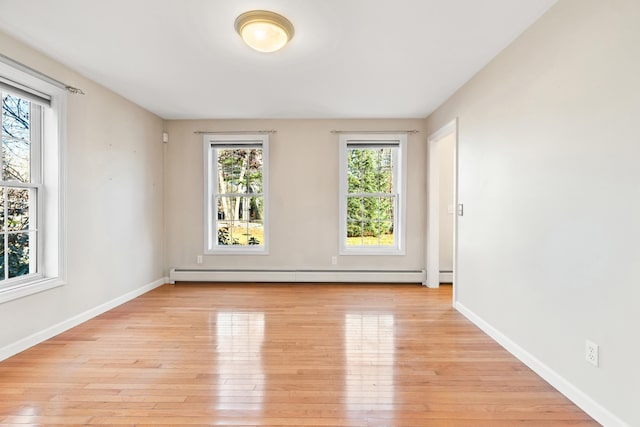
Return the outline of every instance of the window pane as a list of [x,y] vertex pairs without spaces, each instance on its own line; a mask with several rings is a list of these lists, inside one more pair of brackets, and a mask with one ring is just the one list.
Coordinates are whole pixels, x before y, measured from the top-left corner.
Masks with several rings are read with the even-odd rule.
[[29,215],[30,189],[7,188],[8,206],[7,225],[7,229],[12,231],[21,230],[29,230]]
[[371,197],[349,197],[347,204],[348,208],[347,217],[347,227],[346,246],[393,246],[395,242],[393,234],[393,221],[394,197]]
[[360,166],[362,154],[361,150],[348,150],[347,159],[348,188],[348,193],[362,193],[361,177],[362,179]]
[[4,137],[2,139],[2,155],[3,159],[2,172],[2,179],[6,181],[11,181],[30,182],[30,142]]
[[217,152],[218,170],[219,192],[223,194],[236,193],[237,191],[239,172],[240,169],[238,163],[239,159],[236,155],[235,150],[231,149],[220,149],[215,151]]
[[8,239],[8,256],[9,278],[25,275],[29,273],[30,264],[29,260],[30,246],[29,247],[30,242],[29,233],[16,233],[14,234],[9,234]]
[[395,239],[394,235],[393,222],[389,221],[381,221],[380,226],[380,246],[395,246]]
[[363,241],[362,245],[365,246],[380,246],[379,241],[379,237],[377,236],[370,235],[363,238]]
[[234,223],[238,221],[239,213],[239,198],[232,196],[221,196],[217,198],[217,205],[218,209],[216,225],[218,240],[217,245],[235,245],[239,244],[239,240],[234,235]]
[[347,221],[360,221],[363,217],[363,199],[360,197],[347,197]]
[[4,235],[0,233],[0,280],[4,280],[5,278],[5,254],[4,239]]
[[217,204],[218,208],[218,212],[217,219],[220,220],[231,221],[239,219],[239,212],[240,208],[239,199],[241,198],[234,196],[219,196]]
[[238,239],[234,240],[232,234],[231,235],[232,229],[231,224],[223,221],[224,222],[218,222],[217,227],[217,244],[224,246],[238,244],[240,243],[236,240]]
[[252,193],[263,193],[263,156],[262,149],[255,148],[247,150],[246,161],[247,172],[246,175],[246,190],[243,192]]
[[379,199],[376,197],[367,197],[363,199],[363,217],[365,221],[377,220],[379,216]]
[[218,186],[219,186],[218,190],[221,194],[234,192],[230,188],[233,182],[234,171],[233,170],[233,159],[231,155],[233,151],[229,150],[218,150]]
[[391,197],[383,197],[379,199],[378,206],[378,219],[382,221],[389,221],[393,222],[394,216],[394,212],[395,198]]
[[362,241],[363,237],[361,236],[349,236],[351,237],[347,237],[347,246],[361,246],[363,245]]
[[231,194],[260,193],[263,191],[262,180],[262,149],[257,148],[245,149],[235,149],[220,149],[216,150],[217,154],[218,172],[218,189],[221,194]]
[[253,197],[219,196],[217,203],[218,210],[217,221],[218,245],[260,245],[264,244],[264,226],[263,222],[264,214],[264,201],[263,197]]
[[250,207],[250,199],[245,197],[241,197],[243,198],[239,198],[239,215],[238,220],[246,222],[250,219],[251,210]]
[[3,130],[2,135],[2,179],[7,181],[11,180],[15,180],[23,182],[30,182],[30,102],[14,96],[4,94],[2,107],[2,126]]
[[235,196],[220,196],[217,203],[218,209],[217,219],[226,221],[231,222],[238,219],[239,215],[239,209],[240,205],[238,202],[239,198]]
[[378,234],[378,224],[380,215],[379,208],[380,203],[378,197],[368,197],[363,200],[364,213],[363,220],[363,235],[369,238],[373,237],[377,238]]
[[360,197],[348,197],[347,202],[347,229],[346,231],[347,245],[362,245],[363,227],[363,199]]
[[392,180],[393,180],[392,163],[392,154],[395,149],[389,148],[378,150],[378,169],[376,175],[377,187],[377,191],[381,193],[391,193],[393,185]]
[[[7,188],[5,187],[0,187],[0,232],[2,232],[6,231],[5,228],[5,213],[4,204]],[[1,239],[1,234],[0,237]]]
[[246,199],[248,208],[248,220],[255,221],[262,221],[264,218],[264,206],[263,197],[252,197]]
[[359,197],[347,197],[347,231],[346,242],[347,246],[357,246],[362,245],[363,229],[363,216],[364,212],[363,207],[363,198]]
[[3,134],[11,138],[24,140],[26,141],[30,140],[30,102],[15,96],[7,94],[2,94],[2,120]]
[[248,230],[249,234],[247,242],[248,245],[264,245],[264,224],[260,221],[250,221],[248,224]]
[[351,194],[356,193],[360,193],[362,192],[359,174],[359,171],[350,171],[349,170],[347,180],[348,178],[348,186],[347,191]]
[[348,175],[347,189],[348,193],[391,193],[393,188],[393,154],[396,148],[363,148],[361,149],[349,149],[347,156],[347,177]]

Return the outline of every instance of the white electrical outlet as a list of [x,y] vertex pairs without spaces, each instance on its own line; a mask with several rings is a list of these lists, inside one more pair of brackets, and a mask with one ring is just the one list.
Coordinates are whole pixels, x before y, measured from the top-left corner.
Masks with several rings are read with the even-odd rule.
[[203,257],[202,255],[198,255],[197,258],[197,264],[202,264],[203,262]]
[[333,265],[337,265],[338,262],[337,257],[338,256],[332,256],[331,259],[331,264]]
[[599,346],[596,344],[586,339],[585,348],[585,355],[586,361],[597,367],[599,362]]

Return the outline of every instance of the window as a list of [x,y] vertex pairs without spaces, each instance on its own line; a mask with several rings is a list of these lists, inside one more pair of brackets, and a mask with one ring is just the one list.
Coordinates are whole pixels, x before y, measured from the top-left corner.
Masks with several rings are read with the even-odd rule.
[[0,93],[2,100],[1,124],[0,181],[0,302],[17,298],[62,284],[62,213],[61,134],[61,126],[66,94],[64,90],[2,61],[0,65]]
[[41,183],[37,159],[39,158],[41,117],[40,106],[27,100],[8,93],[2,93],[2,149],[0,155],[0,162],[2,174],[0,182],[0,282],[19,277],[37,274],[37,253],[38,239],[37,220],[38,194],[41,189]]
[[387,255],[404,253],[404,206],[405,180],[404,173],[406,161],[406,135],[366,135],[344,134],[340,138],[340,253],[345,255],[352,254],[383,254]]
[[267,221],[268,216],[267,201],[268,175],[267,171],[268,159],[268,135],[205,135],[204,142],[206,164],[205,201],[205,230],[206,234],[205,253],[266,253],[268,244]]

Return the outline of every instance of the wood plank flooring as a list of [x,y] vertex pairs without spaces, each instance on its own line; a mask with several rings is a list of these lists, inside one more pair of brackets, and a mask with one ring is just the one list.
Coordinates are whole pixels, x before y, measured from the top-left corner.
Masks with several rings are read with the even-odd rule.
[[451,308],[451,288],[429,289],[416,285],[397,285],[181,284],[165,285],[111,311],[0,363],[0,425],[41,426],[99,425],[104,426],[332,426],[395,427],[444,426],[478,427],[521,426],[595,426],[599,425]]

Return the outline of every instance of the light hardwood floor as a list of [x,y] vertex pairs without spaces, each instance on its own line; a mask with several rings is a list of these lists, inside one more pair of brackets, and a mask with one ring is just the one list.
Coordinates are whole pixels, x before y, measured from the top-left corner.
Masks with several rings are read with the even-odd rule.
[[416,285],[220,285],[182,284],[166,285],[0,363],[0,425],[40,425],[187,426],[210,425],[256,426],[491,426],[598,426],[593,420],[451,308],[451,288],[429,289]]

